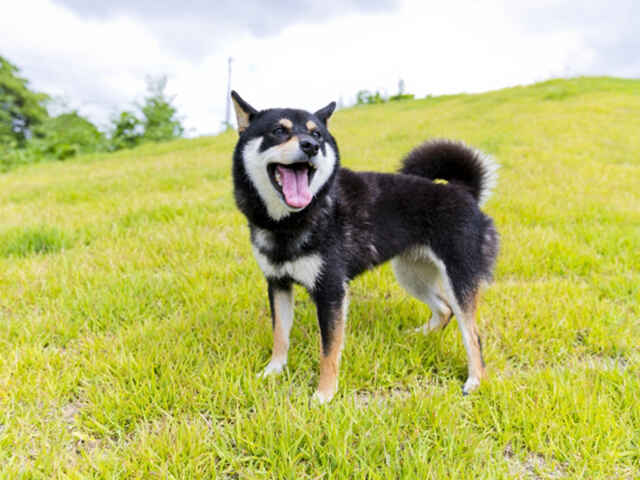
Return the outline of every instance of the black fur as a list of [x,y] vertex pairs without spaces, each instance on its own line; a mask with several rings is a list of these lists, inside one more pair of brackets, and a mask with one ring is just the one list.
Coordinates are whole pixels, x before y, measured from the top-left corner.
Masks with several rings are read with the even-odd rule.
[[[233,173],[235,198],[238,206],[248,219],[254,246],[274,264],[281,264],[311,254],[319,254],[323,261],[322,273],[309,291],[317,306],[324,349],[331,343],[333,323],[331,311],[339,306],[345,294],[345,285],[359,274],[417,246],[428,246],[445,265],[456,297],[461,306],[469,305],[482,280],[490,280],[498,251],[498,235],[490,218],[480,210],[478,204],[486,172],[476,152],[461,144],[445,141],[426,142],[408,154],[399,174],[356,172],[340,167],[338,146],[326,127],[326,121],[334,107],[321,110],[320,117],[305,111],[288,109],[273,109],[254,113],[250,126],[241,134],[234,153]],[[244,169],[243,149],[249,139],[264,136],[262,151],[277,144],[278,140],[270,137],[268,131],[280,118],[288,118],[297,128],[312,119],[322,131],[321,148],[333,147],[337,158],[335,169],[329,179],[307,207],[278,221],[270,217],[257,191]],[[294,279],[288,277],[268,278],[270,297],[274,285],[289,285]],[[258,245],[255,240],[257,230],[269,232],[269,245]],[[448,180],[448,184],[433,183],[438,178]]]
[[420,176],[431,180],[442,179],[465,188],[478,202],[482,190],[487,187],[485,183],[488,173],[479,153],[467,147],[461,143],[442,139],[444,140],[428,141],[417,147],[408,154],[403,161],[403,165],[400,172]]
[[[493,266],[498,250],[498,236],[491,219],[480,210],[474,197],[457,183],[438,184],[414,175],[356,172],[340,167],[335,176],[305,210],[293,214],[279,222],[271,220],[245,175],[234,175],[236,196],[240,209],[248,216],[250,228],[259,227],[271,231],[274,237],[274,249],[262,251],[274,264],[290,261],[312,252],[320,254],[327,266],[315,290],[332,289],[340,291],[345,280],[350,280],[366,270],[384,262],[414,246],[427,244],[446,265],[458,302],[464,305],[481,280],[490,281]],[[233,172],[243,170],[236,160]]]

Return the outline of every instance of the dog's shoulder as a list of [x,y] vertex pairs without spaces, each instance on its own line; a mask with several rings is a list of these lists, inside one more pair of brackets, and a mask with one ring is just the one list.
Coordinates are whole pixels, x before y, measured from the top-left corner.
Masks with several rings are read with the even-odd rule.
[[385,175],[376,172],[362,171],[354,171],[340,166],[337,176],[337,194],[340,200],[344,202],[351,202],[373,197],[378,193],[380,180],[380,175]]

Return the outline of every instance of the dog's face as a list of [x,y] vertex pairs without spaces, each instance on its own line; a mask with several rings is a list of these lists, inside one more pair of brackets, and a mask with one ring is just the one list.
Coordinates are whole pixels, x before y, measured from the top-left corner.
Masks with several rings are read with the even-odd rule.
[[235,161],[240,161],[246,175],[262,200],[269,216],[274,220],[278,221],[293,213],[302,211],[309,205],[330,179],[338,164],[338,155],[334,140],[327,130],[327,121],[335,107],[335,102],[314,113],[291,109],[271,109],[258,112],[240,97],[236,92],[232,92],[240,137],[236,150]]

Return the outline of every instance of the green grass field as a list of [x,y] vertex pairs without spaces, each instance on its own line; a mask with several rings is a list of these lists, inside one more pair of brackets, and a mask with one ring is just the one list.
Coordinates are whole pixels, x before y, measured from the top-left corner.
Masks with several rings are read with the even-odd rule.
[[394,171],[402,155],[425,138],[458,138],[493,154],[502,166],[497,189],[486,206],[503,237],[495,283],[483,293],[479,317],[489,377],[475,394],[463,398],[460,389],[466,377],[466,357],[457,326],[426,336],[407,332],[428,320],[429,310],[400,290],[388,265],[354,280],[338,395],[327,407],[310,403],[318,375],[319,335],[313,306],[304,290],[296,288],[297,306],[288,367],[281,377],[262,380],[256,376],[270,359],[271,329],[265,282],[252,256],[245,219],[234,207],[229,167],[236,134],[169,143],[116,154],[20,168],[0,176],[0,478],[525,478],[640,478],[640,80],[585,78],[548,82],[476,95],[454,95],[338,111],[330,124],[340,146],[345,167]]

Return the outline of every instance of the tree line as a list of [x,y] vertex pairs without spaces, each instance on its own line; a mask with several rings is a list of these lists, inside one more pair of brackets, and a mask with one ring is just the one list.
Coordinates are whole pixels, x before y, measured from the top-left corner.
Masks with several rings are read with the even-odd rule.
[[398,85],[398,93],[389,97],[384,93],[377,91],[373,92],[365,89],[358,91],[356,97],[356,105],[375,104],[385,103],[389,101],[393,101],[410,100],[414,99],[414,95],[405,92],[405,85],[404,80],[400,79]]
[[39,162],[45,160],[64,160],[77,155],[87,153],[110,152],[134,147],[147,142],[162,142],[183,136],[184,128],[171,99],[165,92],[167,76],[147,77],[147,93],[142,103],[113,115],[108,126],[104,129],[99,128],[75,110],[64,109],[63,113],[51,114],[55,100],[45,93],[34,91],[27,80],[21,76],[19,68],[0,55],[0,171],[5,171],[17,165]]

